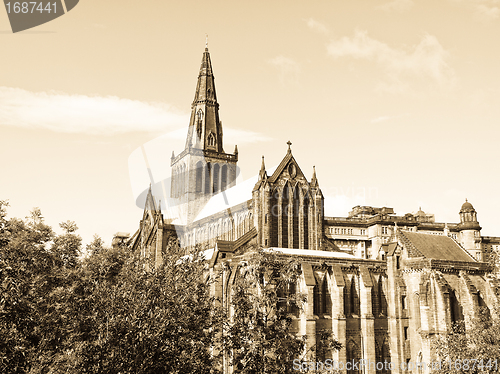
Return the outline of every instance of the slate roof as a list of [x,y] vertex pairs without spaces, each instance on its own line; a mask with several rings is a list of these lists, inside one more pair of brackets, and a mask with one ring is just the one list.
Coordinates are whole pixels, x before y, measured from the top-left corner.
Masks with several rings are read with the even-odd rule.
[[443,260],[469,262],[476,262],[476,260],[464,249],[456,242],[452,238],[445,236],[401,231],[397,234],[404,238],[403,242],[409,242],[424,258]]

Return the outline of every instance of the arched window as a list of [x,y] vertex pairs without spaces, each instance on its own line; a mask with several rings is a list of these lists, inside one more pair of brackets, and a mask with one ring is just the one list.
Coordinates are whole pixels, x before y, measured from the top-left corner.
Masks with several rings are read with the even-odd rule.
[[203,184],[202,180],[203,168],[202,163],[201,161],[196,164],[196,173],[195,188],[195,192],[200,193],[202,192],[202,188]]
[[281,239],[282,239],[281,244],[282,248],[289,248],[288,241],[288,228],[289,206],[289,186],[290,185],[286,184],[283,189],[282,197],[281,212],[281,229],[282,227],[281,234],[282,234]]
[[208,137],[208,146],[215,146],[215,137],[213,133],[210,133]]
[[196,125],[196,130],[198,139],[202,138],[201,137],[202,131],[202,125],[203,113],[201,109],[197,112],[197,117],[198,117]]
[[304,249],[309,249],[309,194],[307,191],[304,196],[303,203],[303,230]]
[[377,297],[378,299],[378,310],[379,314],[384,315],[386,315],[387,312],[386,307],[386,300],[383,288],[383,279],[384,278],[380,277],[378,283]]
[[359,315],[358,305],[359,297],[358,299],[357,294],[355,278],[353,277],[351,282],[350,293],[350,312],[355,315]]
[[300,248],[299,239],[299,211],[300,207],[299,192],[299,188],[297,185],[293,191],[292,198],[292,227],[293,231],[292,235],[293,239],[293,248],[298,249]]
[[205,194],[210,194],[211,192],[210,187],[211,183],[210,182],[211,168],[211,164],[209,163],[206,164],[205,173]]
[[220,168],[219,164],[215,164],[213,168],[213,192],[216,193],[218,192],[219,188],[219,174]]
[[328,287],[327,276],[326,273],[322,283],[322,288],[321,293],[322,291],[321,299],[322,297],[321,312],[324,314],[330,314],[328,310],[331,310],[331,305],[330,301],[331,301],[330,297],[330,293],[328,291]]
[[269,232],[270,238],[270,247],[278,247],[278,243],[279,209],[279,205],[278,201],[279,191],[277,188],[271,193],[271,198],[269,203],[270,205],[269,210],[270,208],[270,221],[271,219]]
[[223,165],[221,169],[221,191],[223,191],[226,189],[227,185],[227,165]]

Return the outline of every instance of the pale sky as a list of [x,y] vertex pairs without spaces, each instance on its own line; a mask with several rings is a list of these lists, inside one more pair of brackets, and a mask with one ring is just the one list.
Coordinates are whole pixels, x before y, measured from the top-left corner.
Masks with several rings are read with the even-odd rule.
[[[498,197],[500,146],[500,0],[289,1],[182,1],[82,0],[71,12],[45,25],[12,35],[6,12],[0,10],[0,41],[2,56],[0,75],[0,155],[2,160],[0,199],[10,200],[9,216],[24,217],[34,207],[40,207],[47,222],[55,227],[64,220],[75,220],[86,243],[97,232],[108,244],[115,231],[135,232],[143,213],[135,204],[128,159],[136,149],[166,133],[181,134],[171,143],[177,155],[183,148],[182,133],[186,128],[207,33],[225,137],[225,151],[231,153],[237,143],[243,178],[257,174],[263,154],[269,167],[281,162],[290,139],[295,158],[309,179],[315,164],[329,215],[345,216],[354,205],[390,206],[402,214],[422,210],[435,214],[437,222],[458,222],[461,205],[467,198],[476,208],[483,235],[500,235],[500,202]],[[171,149],[165,149],[164,166],[169,167]]]

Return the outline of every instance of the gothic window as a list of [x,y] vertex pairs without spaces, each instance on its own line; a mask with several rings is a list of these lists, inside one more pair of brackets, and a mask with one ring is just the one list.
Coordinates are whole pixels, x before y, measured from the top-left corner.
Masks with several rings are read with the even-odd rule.
[[350,310],[351,314],[356,315],[358,315],[359,312],[358,307],[359,298],[357,296],[356,284],[355,283],[355,278],[353,277],[351,282],[350,293]]
[[450,290],[449,294],[450,302],[450,313],[452,325],[458,323],[463,320],[463,315],[461,306],[457,298],[456,294],[454,290]]
[[277,188],[271,195],[270,202],[270,213],[271,211],[270,218],[271,222],[270,223],[270,247],[278,247],[278,232],[279,212],[279,208],[278,197],[279,193]]
[[401,303],[402,309],[407,309],[407,306],[406,295],[402,295],[401,298]]
[[278,308],[280,308],[288,314],[292,314],[297,317],[299,316],[299,310],[295,302],[294,303],[294,298],[296,294],[296,282],[290,282],[285,285],[277,290],[278,302]]
[[288,241],[288,228],[289,206],[289,187],[287,183],[283,190],[282,196],[281,215],[281,229],[282,227],[281,234],[282,238],[281,244],[282,248],[289,248]]
[[208,137],[208,146],[212,146],[213,148],[215,145],[215,137],[213,133],[210,133]]
[[303,235],[304,245],[304,249],[309,249],[309,198],[307,192],[304,197],[303,204],[303,224],[304,230]]
[[331,307],[330,302],[330,295],[328,291],[328,286],[326,273],[323,281],[322,284],[322,291],[321,289],[322,295],[321,312],[324,314],[331,314],[327,311],[329,311],[329,307]]
[[218,192],[219,188],[219,174],[220,168],[219,164],[215,164],[213,168],[213,192],[216,193]]
[[211,192],[210,189],[210,184],[211,164],[209,163],[207,163],[205,170],[205,193],[208,194]]
[[378,299],[378,312],[382,315],[386,315],[386,300],[383,288],[383,284],[382,277],[380,277],[378,283],[377,297]]
[[300,201],[298,197],[299,192],[298,191],[298,186],[294,189],[292,197],[292,215],[293,245],[292,247],[297,249],[300,248],[299,239],[299,207]]
[[347,316],[349,315],[349,294],[348,290],[347,281],[346,284],[343,289],[343,298],[344,306],[343,304],[344,310],[344,315]]
[[195,190],[197,193],[201,193],[202,191],[202,187],[203,183],[202,181],[203,167],[201,161],[196,164],[196,175],[195,186]]
[[201,109],[197,112],[197,118],[198,116],[197,123],[197,128],[196,126],[197,134],[198,138],[201,138],[202,129],[202,125],[203,113]]
[[313,288],[313,314],[315,315],[319,315],[320,313],[320,303],[321,305],[320,293],[319,288],[317,283]]
[[223,191],[226,189],[227,185],[227,165],[223,165],[221,169],[221,191]]

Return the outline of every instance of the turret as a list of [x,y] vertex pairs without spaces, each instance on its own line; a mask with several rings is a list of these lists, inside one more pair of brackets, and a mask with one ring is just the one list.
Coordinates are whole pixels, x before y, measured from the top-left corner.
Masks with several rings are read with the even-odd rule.
[[471,203],[466,200],[464,204],[463,204],[459,213],[460,217],[460,222],[458,226],[460,231],[460,244],[477,260],[482,262],[481,237],[480,232],[481,228],[477,220],[477,213]]

